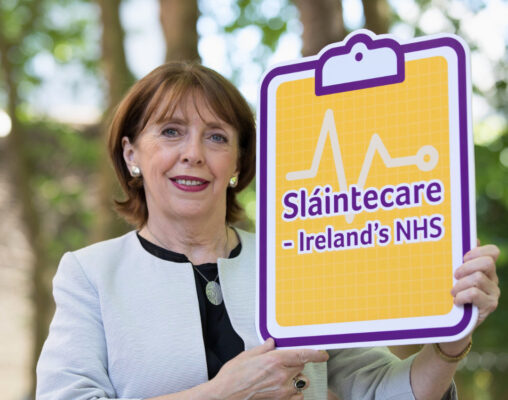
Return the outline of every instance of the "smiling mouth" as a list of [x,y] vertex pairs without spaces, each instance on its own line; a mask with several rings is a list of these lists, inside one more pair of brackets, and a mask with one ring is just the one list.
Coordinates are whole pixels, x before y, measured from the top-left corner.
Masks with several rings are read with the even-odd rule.
[[206,180],[194,177],[182,176],[174,177],[169,179],[178,189],[189,192],[194,192],[203,190],[207,187],[210,182]]
[[196,186],[204,184],[206,182],[196,180],[180,179],[175,179],[174,181],[179,184],[181,185],[192,186]]

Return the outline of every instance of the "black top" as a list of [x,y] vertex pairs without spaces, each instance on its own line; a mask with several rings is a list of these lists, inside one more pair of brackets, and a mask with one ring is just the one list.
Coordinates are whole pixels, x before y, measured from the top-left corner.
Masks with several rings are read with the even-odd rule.
[[[208,378],[212,379],[224,364],[244,350],[244,345],[243,341],[235,331],[232,326],[224,304],[214,305],[206,298],[205,289],[207,282],[196,270],[197,269],[210,281],[216,280],[219,283],[217,263],[204,263],[193,267],[200,312],[203,336],[207,362]],[[143,248],[154,256],[164,260],[181,263],[190,263],[190,260],[185,255],[171,251],[154,244],[138,234],[136,234]],[[241,242],[229,253],[229,258],[233,258],[239,255],[241,251]]]

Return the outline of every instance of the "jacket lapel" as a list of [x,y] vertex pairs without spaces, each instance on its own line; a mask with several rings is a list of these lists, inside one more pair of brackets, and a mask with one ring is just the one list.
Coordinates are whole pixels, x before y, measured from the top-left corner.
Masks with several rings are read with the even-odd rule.
[[232,325],[234,329],[244,341],[246,350],[258,345],[261,343],[257,335],[255,323],[256,273],[256,269],[255,238],[253,234],[237,229],[242,245],[241,253],[237,257],[230,259],[218,259],[219,276],[225,304]]

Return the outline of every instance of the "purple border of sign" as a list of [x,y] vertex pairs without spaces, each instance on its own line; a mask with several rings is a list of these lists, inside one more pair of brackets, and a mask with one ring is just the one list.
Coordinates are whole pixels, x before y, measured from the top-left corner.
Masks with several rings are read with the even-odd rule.
[[[275,337],[269,333],[267,325],[267,140],[267,100],[269,84],[276,76],[313,69],[320,70],[325,60],[334,54],[342,54],[351,49],[353,44],[362,41],[370,48],[379,47],[375,43],[391,47],[396,51],[398,61],[404,58],[404,53],[432,49],[438,47],[449,47],[455,51],[458,61],[458,88],[461,184],[462,228],[462,248],[463,254],[470,250],[469,181],[468,156],[467,90],[466,63],[466,54],[461,42],[451,37],[444,37],[400,45],[396,41],[389,39],[372,40],[368,35],[360,33],[351,37],[346,45],[328,50],[318,59],[274,68],[263,79],[260,96],[260,139],[259,198],[260,202],[258,227],[259,231],[259,282],[260,286],[259,299],[259,324],[260,334],[265,340],[270,337],[274,338],[277,347],[285,347],[367,342],[454,336],[462,332],[468,325],[472,317],[472,304],[465,304],[462,318],[456,325],[430,328],[325,335],[281,338]],[[333,92],[356,90],[374,86],[400,82],[400,67],[397,74],[375,83],[371,80],[338,85]],[[316,87],[316,94],[329,94],[329,91],[321,91]]]

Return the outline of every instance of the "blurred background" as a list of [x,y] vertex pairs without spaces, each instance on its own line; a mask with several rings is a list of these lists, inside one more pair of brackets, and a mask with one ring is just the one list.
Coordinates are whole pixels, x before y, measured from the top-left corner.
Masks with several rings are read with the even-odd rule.
[[[275,63],[315,54],[326,44],[343,39],[348,32],[365,27],[377,33],[392,33],[402,40],[425,34],[453,32],[464,38],[471,48],[473,88],[473,115],[476,167],[478,235],[482,242],[498,244],[502,252],[497,265],[503,295],[498,309],[475,333],[473,351],[460,365],[456,378],[461,399],[508,399],[508,305],[506,300],[508,264],[508,59],[508,1],[497,0],[207,0],[0,0],[0,392],[3,400],[33,399],[34,368],[54,310],[51,292],[51,281],[62,253],[131,230],[112,212],[112,198],[121,196],[105,153],[105,130],[109,113],[132,83],[166,60],[191,59],[215,69],[234,82],[255,109],[258,87],[263,71]],[[241,227],[253,230],[255,222],[255,189],[253,185],[241,195],[247,216]]]

